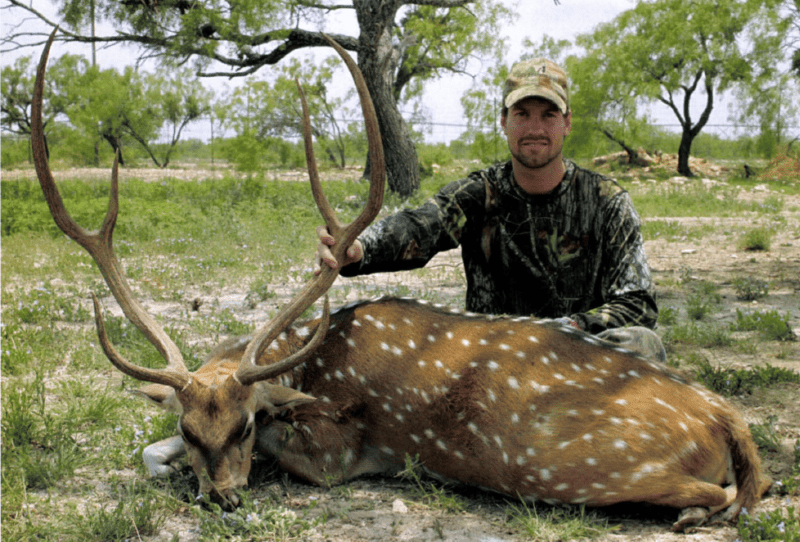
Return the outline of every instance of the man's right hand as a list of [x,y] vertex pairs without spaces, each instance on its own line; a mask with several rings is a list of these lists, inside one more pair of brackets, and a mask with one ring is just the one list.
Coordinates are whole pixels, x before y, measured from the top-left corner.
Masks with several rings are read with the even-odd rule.
[[316,230],[319,240],[319,242],[316,259],[317,268],[314,274],[319,274],[323,263],[333,269],[338,269],[352,263],[360,261],[363,257],[363,247],[360,241],[357,240],[347,249],[345,257],[341,264],[333,256],[331,249],[336,244],[336,240],[329,232],[326,226],[318,226]]

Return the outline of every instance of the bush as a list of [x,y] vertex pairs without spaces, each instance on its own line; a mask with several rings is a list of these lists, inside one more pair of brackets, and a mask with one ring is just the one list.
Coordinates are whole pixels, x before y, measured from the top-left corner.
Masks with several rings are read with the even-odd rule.
[[767,311],[744,312],[737,308],[736,322],[732,324],[732,329],[739,331],[757,331],[768,339],[783,341],[795,339],[794,333],[789,323],[790,319],[790,313],[782,316],[775,310]]

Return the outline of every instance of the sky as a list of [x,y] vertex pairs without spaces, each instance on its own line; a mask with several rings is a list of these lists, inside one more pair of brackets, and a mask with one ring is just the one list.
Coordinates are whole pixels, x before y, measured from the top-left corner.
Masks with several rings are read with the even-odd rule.
[[[590,32],[597,24],[609,21],[622,12],[635,6],[635,0],[560,0],[557,6],[553,0],[500,0],[520,16],[505,31],[509,46],[506,61],[513,62],[524,54],[523,43],[526,38],[538,43],[545,34],[558,39],[573,40],[579,34]],[[427,84],[423,102],[434,126],[432,134],[426,134],[427,142],[447,142],[458,137],[463,130],[464,121],[460,98],[473,82],[469,76],[448,76]],[[98,62],[101,68],[121,68],[136,61],[137,53],[135,49],[115,46],[98,50]],[[15,25],[23,22],[33,28],[43,27],[30,18],[24,19],[25,13],[17,9],[8,9],[7,2],[0,0],[0,7],[4,8],[0,13],[0,32],[6,35],[12,31]],[[357,35],[355,14],[338,15],[335,20],[327,22],[329,28],[335,28],[337,32]],[[50,0],[28,0],[36,9],[57,20],[54,7]],[[676,123],[673,113],[656,108],[650,112],[656,123]],[[717,103],[710,123],[723,124],[727,122],[727,109],[723,103]],[[39,54],[39,48],[1,55],[0,61],[4,66],[11,63],[19,55]],[[227,79],[216,78],[203,81],[218,92],[223,90],[228,83]],[[74,45],[67,50],[73,54],[84,54],[88,59],[92,53],[88,45]],[[66,46],[60,44],[50,55],[57,56],[67,52]],[[100,27],[98,35],[112,35],[114,30],[110,27]],[[352,84],[342,69],[340,73],[344,87]],[[206,137],[202,134],[188,133],[188,137]],[[144,65],[147,70],[156,67]]]

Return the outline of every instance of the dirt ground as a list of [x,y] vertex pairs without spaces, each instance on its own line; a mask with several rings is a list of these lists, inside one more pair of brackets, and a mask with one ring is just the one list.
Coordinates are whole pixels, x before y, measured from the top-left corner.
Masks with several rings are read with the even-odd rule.
[[[254,499],[274,497],[300,517],[314,504],[310,517],[326,514],[327,520],[303,540],[348,542],[399,541],[508,542],[526,539],[524,533],[507,526],[509,510],[508,501],[475,490],[453,490],[467,504],[464,512],[448,512],[429,505],[413,493],[413,484],[397,479],[373,478],[357,480],[341,488],[323,489],[275,474],[253,490]],[[699,239],[649,240],[645,247],[653,273],[661,307],[671,306],[684,311],[687,281],[709,281],[719,285],[723,300],[712,318],[733,322],[737,309],[775,310],[793,315],[790,321],[796,335],[800,334],[800,196],[783,196],[782,223],[767,252],[744,252],[737,248],[734,231],[743,230],[764,219],[757,216],[722,218],[673,218],[683,225],[712,224],[716,233],[706,234]],[[776,428],[781,437],[782,452],[766,457],[765,468],[775,480],[789,475],[794,442],[800,439],[800,386],[757,391],[754,395],[732,398],[749,422],[762,422],[770,416],[777,416]],[[732,542],[738,538],[735,529],[729,526],[703,527],[690,534],[673,534],[668,529],[675,517],[673,513],[627,508],[600,512],[616,530],[598,540],[628,542]],[[713,365],[741,367],[769,364],[800,371],[800,341],[785,343],[760,343],[756,351],[745,352],[732,349],[699,349]],[[198,539],[197,522],[188,507],[169,519],[161,534],[142,540],[191,542]],[[265,306],[250,310],[245,302],[246,290],[227,289],[202,307],[233,307],[241,318],[258,322]],[[754,302],[738,300],[732,282],[741,277],[759,278],[770,282],[769,296]],[[724,167],[699,167],[704,176],[698,179],[674,178],[663,182],[675,187],[688,184],[725,182]],[[787,506],[800,507],[800,497],[779,497],[772,492],[752,512],[757,513]],[[463,304],[463,287],[450,279],[438,285],[427,283],[427,288],[440,288],[444,295],[452,295],[454,307]],[[758,201],[779,193],[767,183],[739,193],[739,197]],[[392,277],[360,278],[378,285],[407,284],[417,280],[413,274],[398,274]],[[461,266],[457,253],[438,256],[430,265],[451,269]],[[164,305],[156,308],[169,318],[183,313],[180,306]],[[646,172],[627,182],[648,183]],[[188,179],[207,173],[194,170],[185,174]],[[284,298],[280,297],[268,302],[279,305]],[[278,291],[288,292],[284,285],[275,285]],[[304,180],[302,171],[297,173],[297,180]],[[97,172],[104,179],[109,172]],[[353,179],[354,172],[344,173]]]

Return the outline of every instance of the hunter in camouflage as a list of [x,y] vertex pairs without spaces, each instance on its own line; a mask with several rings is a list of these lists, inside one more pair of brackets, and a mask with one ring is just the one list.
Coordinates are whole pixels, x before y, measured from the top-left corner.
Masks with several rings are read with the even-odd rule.
[[[500,119],[513,157],[510,161],[474,172],[464,179],[450,183],[421,208],[400,212],[370,226],[351,248],[341,270],[343,277],[424,267],[437,252],[461,247],[467,282],[466,309],[473,312],[531,316],[554,319],[635,349],[662,362],[666,358],[659,337],[652,332],[658,313],[637,214],[628,193],[613,180],[579,166],[562,156],[563,141],[572,127],[566,72],[547,59],[532,59],[514,65],[503,88],[504,105]],[[323,230],[317,229],[320,237],[319,259],[337,267],[327,247],[336,242]]]
[[361,262],[342,268],[342,276],[421,268],[438,252],[461,247],[467,282],[466,307],[469,311],[493,314],[533,315],[544,318],[570,317],[583,329],[595,334],[611,328],[633,325],[654,326],[657,315],[650,276],[639,229],[639,219],[629,196],[616,182],[567,161],[566,177],[553,192],[544,196],[530,196],[521,191],[512,178],[510,163],[494,166],[447,185],[430,201],[418,209],[403,211],[376,223],[360,236],[365,254]]

